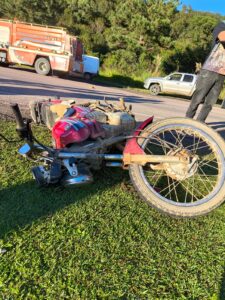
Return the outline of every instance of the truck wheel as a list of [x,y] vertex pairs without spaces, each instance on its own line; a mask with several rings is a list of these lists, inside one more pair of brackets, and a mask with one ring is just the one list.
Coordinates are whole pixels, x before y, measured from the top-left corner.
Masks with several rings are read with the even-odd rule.
[[0,66],[5,67],[9,67],[9,64],[8,63],[0,62]]
[[151,95],[158,95],[160,92],[160,86],[157,84],[152,84],[149,89]]
[[91,74],[89,73],[84,73],[84,78],[86,81],[90,81],[92,78]]
[[35,63],[35,71],[39,74],[44,75],[48,75],[51,69],[50,63],[48,59],[43,57],[39,58],[38,58]]

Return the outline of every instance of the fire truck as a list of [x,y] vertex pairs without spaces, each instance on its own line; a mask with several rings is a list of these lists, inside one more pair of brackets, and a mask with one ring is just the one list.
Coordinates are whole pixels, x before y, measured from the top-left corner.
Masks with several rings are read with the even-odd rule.
[[66,73],[73,76],[83,77],[88,80],[99,72],[99,58],[84,54],[84,48],[82,43],[77,37],[69,35],[64,28],[55,27],[22,22],[15,20],[10,20],[0,19],[0,64],[9,65],[16,64],[30,66],[34,68],[38,74],[46,75],[54,73],[59,74],[64,74]]

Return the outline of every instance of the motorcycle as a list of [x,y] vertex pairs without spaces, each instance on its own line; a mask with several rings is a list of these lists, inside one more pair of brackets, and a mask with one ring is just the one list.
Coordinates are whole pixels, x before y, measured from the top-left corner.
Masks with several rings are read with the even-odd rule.
[[185,118],[173,118],[161,120],[153,123],[153,117],[148,118],[135,129],[135,118],[131,111],[131,107],[127,108],[122,98],[117,105],[106,103],[69,104],[58,99],[49,101],[37,102],[30,105],[32,118],[35,123],[43,123],[52,130],[53,147],[44,145],[32,134],[31,120],[23,119],[18,104],[11,105],[16,119],[16,129],[21,138],[27,142],[18,150],[20,154],[33,160],[43,163],[32,168],[33,176],[39,186],[60,185],[67,187],[78,187],[93,182],[92,170],[98,170],[105,166],[110,167],[118,167],[129,170],[131,181],[140,198],[153,207],[164,213],[178,217],[193,217],[206,214],[221,204],[225,197],[225,142],[213,129],[204,124],[194,120]]

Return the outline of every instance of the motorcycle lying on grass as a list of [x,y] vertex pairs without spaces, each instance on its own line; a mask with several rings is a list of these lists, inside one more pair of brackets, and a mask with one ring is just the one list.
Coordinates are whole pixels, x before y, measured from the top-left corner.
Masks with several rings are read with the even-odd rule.
[[16,119],[18,134],[27,142],[20,148],[19,153],[30,158],[35,155],[35,162],[40,161],[43,165],[32,167],[32,174],[39,186],[60,185],[67,187],[76,187],[93,181],[91,170],[100,169],[105,166],[110,167],[119,167],[128,169],[133,186],[143,200],[160,211],[173,216],[182,217],[193,217],[206,214],[221,204],[225,197],[225,142],[213,129],[200,122],[184,118],[176,118],[166,119],[153,123],[153,116],[147,119],[135,130],[135,119],[131,112],[131,108],[127,108],[122,98],[119,103],[112,105],[107,102],[103,104],[99,102],[82,104],[77,105],[59,100],[36,102],[30,105],[32,118],[35,123],[43,123],[52,130],[53,147],[45,146],[34,137],[31,127],[31,120],[22,118],[21,113],[17,104],[11,105]]

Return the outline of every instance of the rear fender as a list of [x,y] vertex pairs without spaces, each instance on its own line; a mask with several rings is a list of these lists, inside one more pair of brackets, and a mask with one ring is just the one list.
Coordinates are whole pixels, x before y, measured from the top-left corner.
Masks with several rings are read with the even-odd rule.
[[153,122],[153,118],[154,118],[153,116],[147,119],[139,125],[135,132],[134,131],[133,137],[129,140],[127,142],[123,152],[123,155],[130,154],[144,154],[144,152],[140,146],[139,145],[137,141],[138,140],[137,138],[146,127]]

